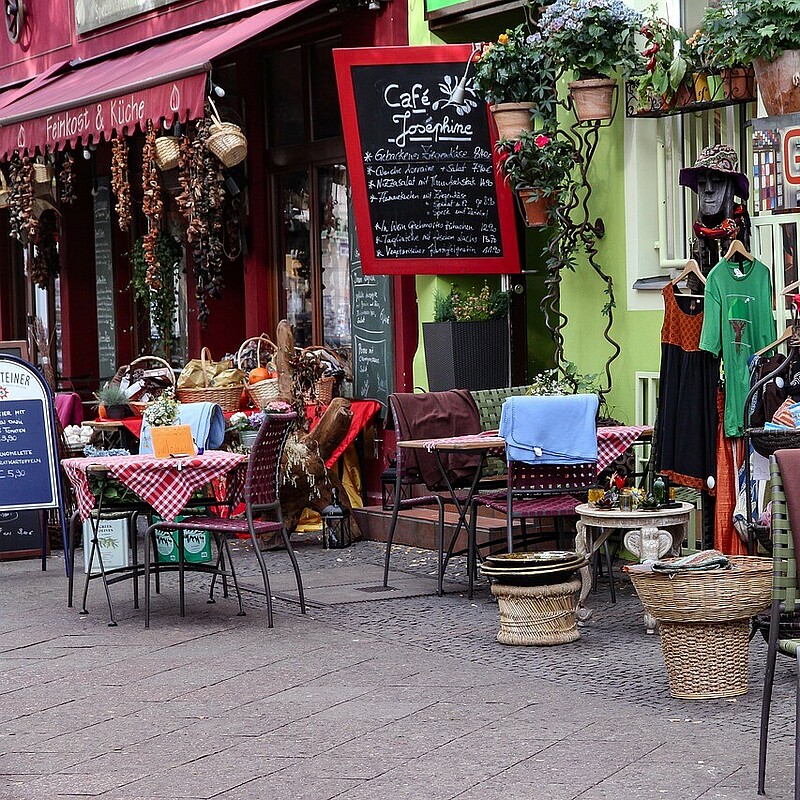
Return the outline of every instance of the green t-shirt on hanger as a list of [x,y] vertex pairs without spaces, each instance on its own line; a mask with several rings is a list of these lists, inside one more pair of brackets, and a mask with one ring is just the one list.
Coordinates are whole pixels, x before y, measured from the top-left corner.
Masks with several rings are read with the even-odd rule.
[[721,352],[725,377],[725,399],[724,432],[727,437],[743,436],[743,418],[745,401],[750,385],[748,362],[755,352],[773,342],[776,337],[775,321],[773,316],[770,275],[767,267],[757,260],[740,263],[723,259],[709,272],[705,289],[705,310],[699,348],[717,355]]

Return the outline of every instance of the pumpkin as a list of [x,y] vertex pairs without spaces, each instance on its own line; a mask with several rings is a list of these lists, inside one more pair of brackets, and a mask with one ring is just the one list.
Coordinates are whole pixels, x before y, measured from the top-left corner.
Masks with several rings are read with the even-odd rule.
[[262,367],[256,367],[250,371],[248,376],[248,380],[250,384],[254,384],[267,379],[270,377],[270,372],[266,368]]

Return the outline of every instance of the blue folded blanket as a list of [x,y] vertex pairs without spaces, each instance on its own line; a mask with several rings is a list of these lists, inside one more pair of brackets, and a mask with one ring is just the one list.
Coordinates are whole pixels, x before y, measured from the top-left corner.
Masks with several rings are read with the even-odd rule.
[[[179,415],[175,424],[190,425],[195,446],[207,450],[217,449],[223,444],[225,433],[225,420],[223,412],[219,404],[204,402],[206,403],[183,403],[179,405]],[[142,425],[140,437],[140,454],[153,454],[153,449],[149,423],[145,420]]]
[[509,398],[503,403],[499,433],[506,441],[506,453],[508,461],[519,461],[532,464],[575,464],[596,462],[598,457],[597,448],[596,419],[599,402],[597,395],[578,395],[561,396],[518,396]]

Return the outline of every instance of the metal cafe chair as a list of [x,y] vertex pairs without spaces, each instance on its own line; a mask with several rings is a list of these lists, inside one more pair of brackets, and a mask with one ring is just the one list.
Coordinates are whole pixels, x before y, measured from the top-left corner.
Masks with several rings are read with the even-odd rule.
[[794,799],[800,800],[800,625],[796,629],[798,638],[782,638],[782,633],[791,632],[791,624],[799,625],[796,617],[794,623],[788,622],[798,611],[798,585],[795,550],[789,519],[782,475],[775,456],[770,456],[771,485],[771,519],[773,572],[767,659],[762,700],[758,771],[758,795],[765,795],[765,783],[769,720],[777,654],[781,653],[796,660],[796,691],[795,772]]
[[[245,518],[213,516],[188,517],[179,522],[158,522],[149,527],[146,537],[145,564],[145,627],[149,627],[150,559],[151,533],[157,530],[179,531],[204,530],[221,537],[221,544],[230,562],[230,555],[226,537],[230,534],[249,534],[262,575],[266,597],[268,627],[273,628],[273,609],[268,574],[258,535],[280,532],[292,563],[298,590],[301,613],[306,614],[305,600],[299,565],[283,520],[279,498],[281,460],[288,436],[295,422],[296,414],[267,414],[258,432],[247,463],[245,477],[240,485],[232,487],[225,504],[230,510],[243,499],[246,507]],[[206,569],[222,577],[230,576],[236,584],[232,563],[229,574],[225,569],[223,556],[220,550],[216,568]],[[181,603],[183,599],[183,576],[182,547],[180,551]],[[274,519],[268,520],[255,517],[263,513],[274,515]],[[213,601],[214,584],[212,580],[210,597]],[[200,565],[192,565],[192,570]]]

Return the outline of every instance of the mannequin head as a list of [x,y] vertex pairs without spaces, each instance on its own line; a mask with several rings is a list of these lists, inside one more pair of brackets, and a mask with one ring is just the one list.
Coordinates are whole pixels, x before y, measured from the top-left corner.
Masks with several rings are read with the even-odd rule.
[[697,179],[697,190],[700,216],[705,217],[727,216],[732,206],[734,187],[730,176],[714,170],[705,169],[698,172]]

